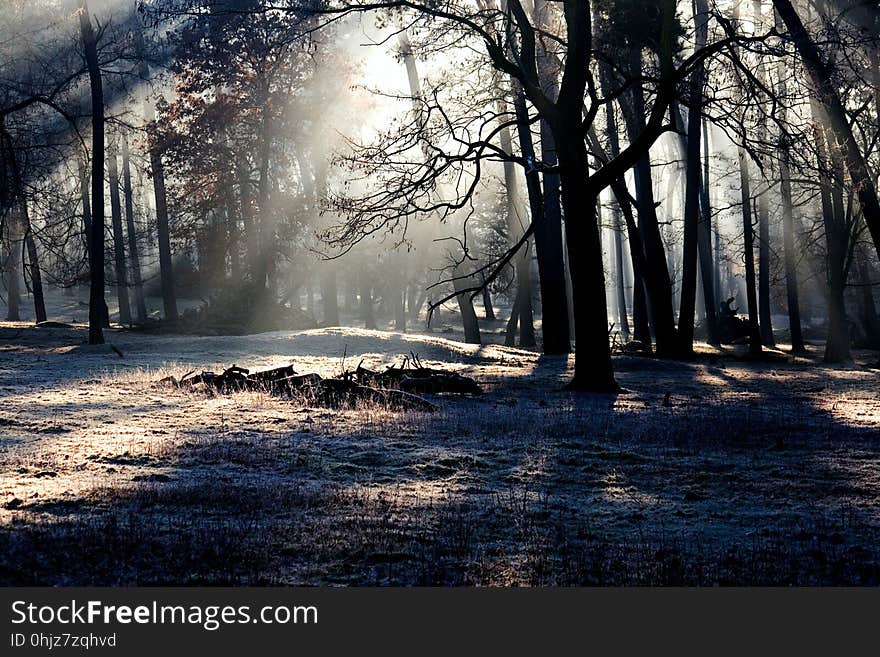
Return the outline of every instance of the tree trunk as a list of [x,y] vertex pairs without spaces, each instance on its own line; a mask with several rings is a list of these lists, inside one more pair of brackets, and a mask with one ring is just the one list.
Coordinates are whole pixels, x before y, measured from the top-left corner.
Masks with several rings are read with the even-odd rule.
[[395,330],[402,333],[407,332],[407,327],[405,307],[406,289],[406,285],[401,275],[398,285],[392,285],[390,291],[392,298],[394,308],[395,324]]
[[[400,37],[400,47],[406,69],[414,113],[420,117],[422,111],[418,101],[422,94],[419,74],[408,37],[404,32]],[[462,293],[456,295],[460,311],[466,342],[470,343],[481,344],[481,339],[478,321],[474,309],[470,293]],[[459,267],[455,267],[453,274],[453,287],[456,292],[468,286],[464,284],[465,279],[459,274]],[[508,149],[509,153],[510,138],[508,130],[507,137]],[[428,319],[429,329],[432,317],[429,313]],[[505,167],[505,177],[508,171]]]
[[[483,280],[482,299],[484,310],[484,316],[486,320],[494,321],[496,318],[489,288],[484,278]],[[546,342],[545,347],[546,349]]]
[[260,255],[258,229],[254,211],[253,197],[251,191],[251,184],[250,169],[246,158],[242,156],[237,159],[237,173],[239,192],[240,211],[243,223],[246,246],[248,275],[253,283],[256,279],[258,274]]
[[[87,259],[91,266],[91,253],[92,225],[91,202],[89,188],[89,175],[84,160],[79,160],[80,186],[82,209],[82,215]],[[106,302],[102,294],[100,301],[101,323],[102,327],[106,328],[110,328],[109,315],[109,311]]]
[[738,151],[741,188],[741,198],[744,245],[745,280],[747,299],[749,335],[749,350],[752,355],[758,355],[762,353],[762,343],[758,321],[758,304],[756,290],[756,277],[753,246],[754,236],[751,207],[751,182],[746,152],[741,146]]
[[[828,309],[829,319],[828,331],[824,356],[824,361],[828,363],[835,363],[844,362],[850,359],[850,348],[849,325],[845,304],[845,279],[839,267],[832,266],[829,279],[829,305]],[[832,257],[832,265],[836,265],[839,255],[835,253]]]
[[816,98],[824,107],[828,128],[834,133],[837,146],[844,161],[876,250],[880,255],[880,200],[877,195],[877,189],[864,156],[859,148],[845,110],[835,86],[833,73],[829,65],[825,63],[816,45],[806,30],[800,18],[789,0],[773,0],[774,6],[787,27],[793,42],[803,60],[811,81]]
[[[163,300],[164,317],[167,322],[175,323],[178,319],[175,284],[170,239],[170,232],[164,171],[162,159],[161,144],[152,143],[149,148],[150,168],[153,181],[155,204],[160,273],[160,283]],[[143,80],[149,80],[149,68],[144,57],[143,33],[137,29],[135,37],[141,61],[140,66],[140,75]],[[155,109],[147,97],[144,102],[144,115],[147,125],[155,120]]]
[[867,346],[874,349],[880,348],[880,316],[878,316],[866,255],[863,252],[858,259],[859,265],[859,276],[861,281],[862,307],[862,320]]
[[578,245],[577,256],[569,259],[575,326],[575,373],[569,388],[593,392],[614,393],[620,390],[614,377],[608,333],[607,311],[601,241],[596,211],[599,191],[591,188],[588,181],[589,172],[586,147],[582,136],[580,108],[563,108],[562,116],[555,134],[561,175],[562,203],[565,216],[566,241],[568,245]]
[[[657,354],[662,357],[670,357],[677,354],[671,282],[667,266],[665,249],[660,232],[656,209],[649,151],[646,150],[638,160],[634,168],[639,221],[639,231],[644,245],[645,263],[644,279],[656,342]],[[635,83],[631,89],[629,111],[625,111],[627,127],[631,142],[636,140],[646,129],[644,92],[641,83]],[[635,50],[631,56],[630,65],[634,75],[641,75],[641,53]]]
[[242,281],[242,271],[240,247],[240,228],[238,222],[239,217],[236,210],[231,190],[232,186],[231,181],[225,195],[227,224],[226,228],[227,240],[227,252],[229,260],[229,266],[230,276],[233,288],[240,288]]
[[47,318],[41,272],[39,265],[38,251],[37,250],[29,215],[26,201],[22,198],[20,206],[22,223],[25,231],[25,242],[28,255],[29,272],[34,303],[36,323],[45,322]]
[[[770,253],[769,212],[766,188],[757,198],[757,216],[759,229],[758,272],[759,326],[763,345],[772,348],[775,344],[773,333],[770,292]],[[762,0],[752,0],[752,16],[756,32],[761,29],[762,17]],[[762,113],[759,119],[757,139],[759,143],[765,143],[767,138],[766,116]],[[767,77],[765,63],[763,57],[758,61],[757,78],[762,85],[766,86]]]
[[370,278],[362,273],[360,279],[360,307],[362,320],[366,329],[377,329],[373,306],[372,289]]
[[[537,260],[541,298],[543,352],[549,354],[564,354],[570,351],[567,304],[564,293],[564,265],[561,251],[562,247],[560,217],[548,222],[545,209],[540,177],[535,165],[536,161],[535,151],[524,94],[517,84],[515,102],[520,150],[526,161],[531,164],[525,173],[532,222],[535,226],[534,237]],[[521,323],[521,346],[535,346],[533,323]],[[530,310],[533,304],[529,303],[525,309]],[[558,197],[555,205],[558,211]],[[529,287],[531,291],[531,281],[529,276]]]
[[264,302],[268,294],[268,282],[270,271],[274,269],[274,249],[271,243],[271,233],[273,229],[270,217],[269,200],[269,170],[271,146],[271,140],[268,110],[264,110],[261,130],[259,160],[258,199],[258,212],[259,222],[255,229],[258,256],[253,283],[255,287],[255,293]]
[[172,323],[178,321],[178,315],[172,255],[170,241],[170,230],[165,185],[164,170],[159,149],[155,147],[150,152],[151,167],[154,185],[157,230],[160,270],[160,278],[165,320]]
[[780,188],[782,207],[784,263],[785,268],[787,301],[792,347],[793,353],[804,353],[806,350],[802,334],[798,288],[797,261],[794,234],[794,222],[788,145],[784,142],[780,147]]
[[143,290],[142,274],[140,266],[140,258],[134,214],[133,193],[131,177],[131,169],[129,149],[127,136],[124,136],[122,142],[123,174],[123,188],[125,208],[125,216],[129,250],[129,261],[133,282],[135,301],[135,315],[138,323],[145,323],[147,314]]
[[508,321],[506,325],[505,334],[505,346],[511,347],[515,346],[515,338],[517,330],[519,324],[520,314],[521,298],[522,294],[519,286],[517,286]]
[[[516,313],[520,332],[520,346],[530,347],[535,345],[532,307],[531,302],[531,281],[529,261],[530,257],[530,241],[527,241],[520,249],[513,259],[517,289],[516,298],[512,312]],[[517,189],[516,165],[512,162],[504,161],[503,167],[507,200],[507,224],[511,246],[519,242],[526,228],[525,218],[520,216]],[[504,126],[499,133],[500,147],[508,154],[513,155],[512,139],[509,128]],[[528,221],[534,221],[536,217],[540,217],[542,210],[532,207],[532,215]],[[512,340],[509,324],[506,344]]]
[[[780,168],[780,192],[783,229],[783,253],[786,283],[787,306],[792,348],[792,352],[797,354],[806,353],[802,332],[798,286],[797,261],[794,230],[794,219],[790,167],[791,156],[788,138],[784,134],[780,136],[778,149]],[[787,92],[786,76],[788,72],[785,64],[781,59],[777,66],[779,85],[778,96],[785,99]],[[780,109],[782,124],[786,121],[787,109],[783,104]],[[781,32],[778,18],[776,19],[777,28]]]
[[[340,326],[338,294],[337,273],[338,260],[323,263],[321,274],[321,282],[323,321],[325,326]],[[325,199],[327,195],[327,171],[326,166],[318,166],[315,170],[315,210],[317,215],[321,200]]]
[[107,160],[111,210],[111,217],[114,251],[114,256],[116,287],[119,310],[119,320],[122,325],[131,325],[131,314],[128,289],[122,220],[122,214],[119,190],[118,167],[116,150],[111,139],[111,144],[107,151]]
[[[831,186],[831,207],[832,213],[829,229],[826,234],[828,258],[829,308],[829,323],[824,360],[829,363],[843,362],[851,359],[849,325],[845,300],[845,294],[847,282],[847,260],[850,242],[850,236],[843,197],[844,191],[836,181],[840,178],[835,178]],[[842,174],[842,161],[832,153],[830,160],[837,177]],[[827,148],[828,140],[822,140],[822,144]]]
[[[687,121],[686,166],[686,184],[684,210],[684,228],[682,264],[682,280],[678,330],[679,348],[681,354],[686,356],[693,354],[694,328],[699,241],[701,174],[701,142],[702,112],[704,89],[704,66],[701,62],[691,75],[689,87],[690,104]],[[706,0],[695,0],[695,46],[697,50],[704,48],[707,42],[708,30],[708,4]]]
[[612,210],[613,234],[615,258],[616,292],[618,315],[618,321],[623,342],[629,342],[631,337],[627,310],[625,276],[625,266],[621,233],[624,229],[619,205],[613,205]]
[[339,314],[337,284],[337,275],[335,267],[335,263],[330,263],[324,267],[325,270],[321,277],[321,283],[323,318],[323,322],[325,326],[338,326],[340,323]]
[[91,206],[89,190],[89,175],[86,166],[86,161],[82,158],[78,160],[79,170],[80,193],[82,208],[83,233],[84,239],[86,256],[91,262],[91,235],[92,229],[91,210]]
[[766,192],[761,194],[757,200],[757,207],[759,230],[759,268],[758,279],[759,301],[759,323],[762,342],[764,346],[771,347],[775,345],[772,326],[772,319],[770,297],[770,247],[769,224],[769,213]]
[[716,345],[720,344],[719,330],[717,318],[718,302],[718,282],[717,259],[718,248],[716,236],[716,254],[713,259],[712,246],[712,227],[711,202],[709,188],[709,161],[708,134],[707,125],[703,121],[702,130],[703,150],[700,198],[701,214],[698,239],[700,269],[709,344]]
[[[473,305],[470,292],[462,292],[456,296],[461,316],[465,337],[465,342],[471,344],[482,344],[481,335],[478,320]],[[453,272],[453,281],[454,289],[456,292],[470,286],[466,284],[467,279],[462,279],[462,273],[458,267]]]
[[90,79],[92,136],[91,209],[91,227],[89,257],[90,263],[89,338],[89,344],[103,344],[104,302],[104,205],[103,200],[104,168],[104,108],[103,87],[97,52],[97,40],[92,26],[87,3],[82,0],[79,13],[81,34],[84,46],[85,57]]
[[[636,225],[625,179],[621,176],[612,186],[618,210],[623,215],[627,232],[633,273],[633,339],[650,347],[651,339],[644,282],[645,260],[643,244]],[[620,152],[618,126],[612,103],[606,103],[606,124],[610,155],[612,159],[617,157]],[[600,65],[600,83],[602,94],[607,97],[610,93],[610,73],[607,66]]]
[[[563,239],[562,234],[562,212],[560,200],[560,174],[547,172],[541,175],[543,201],[542,206],[543,215],[535,230],[536,253],[538,260],[541,295],[543,352],[547,354],[568,354],[571,350],[571,340]],[[537,55],[537,63],[540,84],[546,96],[555,100],[558,95],[558,85],[551,54],[546,51],[542,43]],[[540,123],[540,141],[541,161],[548,166],[555,166],[557,162],[556,147],[552,130],[545,118]],[[535,0],[536,18],[539,25],[545,24],[549,8],[544,0]]]
[[[651,335],[644,281],[641,275],[636,275],[634,271],[633,278],[633,291],[632,296],[633,318],[633,339],[645,345],[650,349],[651,345]],[[632,241],[630,240],[630,249],[633,250]]]
[[6,224],[6,244],[5,265],[4,269],[7,298],[7,321],[20,321],[20,297],[21,293],[20,286],[21,273],[19,265],[21,256],[20,241],[20,222],[17,209],[13,208],[9,215]]

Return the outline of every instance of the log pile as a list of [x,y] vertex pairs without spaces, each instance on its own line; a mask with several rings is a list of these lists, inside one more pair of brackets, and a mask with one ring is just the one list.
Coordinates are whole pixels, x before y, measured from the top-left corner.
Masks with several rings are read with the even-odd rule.
[[199,390],[216,394],[226,394],[243,391],[259,391],[275,395],[301,399],[307,403],[334,408],[350,408],[364,402],[384,406],[393,410],[409,410],[433,412],[439,407],[418,395],[440,393],[477,394],[482,391],[473,379],[440,369],[423,367],[417,357],[405,358],[400,366],[391,366],[382,372],[371,371],[359,365],[355,370],[345,371],[336,378],[324,378],[315,373],[299,374],[292,365],[256,372],[234,365],[219,373],[207,371],[199,373],[189,372],[180,379],[168,376],[157,383],[182,389]]

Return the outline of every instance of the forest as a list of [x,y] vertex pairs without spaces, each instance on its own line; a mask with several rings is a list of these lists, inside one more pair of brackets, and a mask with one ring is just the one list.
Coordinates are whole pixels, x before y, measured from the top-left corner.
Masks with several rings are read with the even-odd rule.
[[878,585],[880,574],[880,2],[873,0],[0,0],[0,571],[2,585]]

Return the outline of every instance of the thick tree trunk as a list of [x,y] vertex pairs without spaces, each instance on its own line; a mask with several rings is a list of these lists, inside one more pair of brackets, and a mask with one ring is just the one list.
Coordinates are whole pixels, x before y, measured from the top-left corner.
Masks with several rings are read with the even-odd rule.
[[600,190],[591,190],[588,180],[589,171],[586,147],[582,137],[580,108],[563,108],[563,113],[555,134],[561,173],[562,203],[566,219],[565,224],[567,245],[578,245],[577,257],[572,257],[569,262],[572,290],[575,327],[575,373],[569,388],[591,392],[614,393],[620,390],[614,377],[608,333],[607,310],[601,241],[596,210]]
[[89,323],[89,344],[100,344],[104,343],[103,328],[105,318],[104,303],[104,205],[103,200],[104,168],[104,110],[103,87],[97,52],[97,40],[92,26],[87,4],[84,0],[80,6],[80,27],[90,81],[92,138],[91,206],[91,230],[89,242],[90,278]]
[[[541,297],[543,350],[545,354],[566,354],[571,352],[571,339],[565,265],[565,258],[562,231],[562,211],[560,199],[560,174],[547,172],[541,175],[542,191],[542,219],[535,228],[536,253],[538,257]],[[554,101],[558,95],[558,85],[551,54],[542,45],[537,54],[537,64],[540,84],[545,95]],[[552,130],[546,119],[541,119],[540,124],[540,159],[546,166],[555,166],[557,162],[556,147]],[[544,0],[536,0],[536,21],[540,25],[545,24],[549,8]]]
[[123,136],[122,148],[123,168],[123,190],[125,209],[125,215],[129,252],[129,262],[132,275],[135,304],[135,314],[137,322],[142,323],[146,322],[147,314],[143,290],[142,274],[140,264],[140,258],[134,214],[133,192],[131,177],[131,167],[129,149],[127,136]]
[[[456,296],[459,307],[465,336],[465,342],[472,344],[482,344],[481,335],[477,316],[473,306],[470,292],[462,292]],[[462,278],[462,273],[458,267],[453,272],[453,280],[454,290],[457,292],[469,286],[466,279]]]
[[111,144],[107,151],[107,159],[111,212],[111,219],[113,239],[116,288],[119,311],[119,320],[122,325],[131,325],[131,314],[127,278],[122,220],[122,214],[119,190],[118,165],[116,150],[111,139]]
[[[851,357],[850,346],[849,325],[845,303],[845,279],[838,267],[833,267],[830,273],[829,287],[828,292],[829,298],[828,305],[829,323],[824,356],[824,361],[828,363],[836,363],[848,361]],[[835,261],[838,256],[831,256]]]

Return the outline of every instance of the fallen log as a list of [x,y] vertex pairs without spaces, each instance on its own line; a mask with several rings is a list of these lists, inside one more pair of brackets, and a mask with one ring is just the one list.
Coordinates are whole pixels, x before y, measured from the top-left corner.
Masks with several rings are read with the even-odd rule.
[[416,353],[403,359],[399,366],[392,365],[380,372],[370,370],[359,364],[356,369],[342,374],[339,379],[353,381],[362,385],[377,387],[385,389],[395,389],[415,394],[437,394],[441,393],[464,394],[480,394],[482,390],[475,380],[457,373],[423,366]]
[[365,386],[349,381],[338,379],[325,379],[320,381],[314,393],[314,399],[322,405],[338,408],[343,407],[354,407],[359,402],[363,402],[386,406],[393,410],[412,410],[432,412],[438,409],[436,405],[425,399],[410,393],[392,389],[382,389]]
[[262,391],[274,395],[300,398],[312,404],[336,408],[354,408],[359,402],[381,405],[393,410],[410,410],[426,412],[434,412],[439,408],[431,402],[408,391],[399,389],[370,387],[349,379],[325,379],[315,373],[298,375],[292,365],[253,373],[246,369],[234,365],[219,374],[207,371],[196,374],[190,371],[179,380],[172,376],[161,379],[157,384],[222,394],[243,391]]

